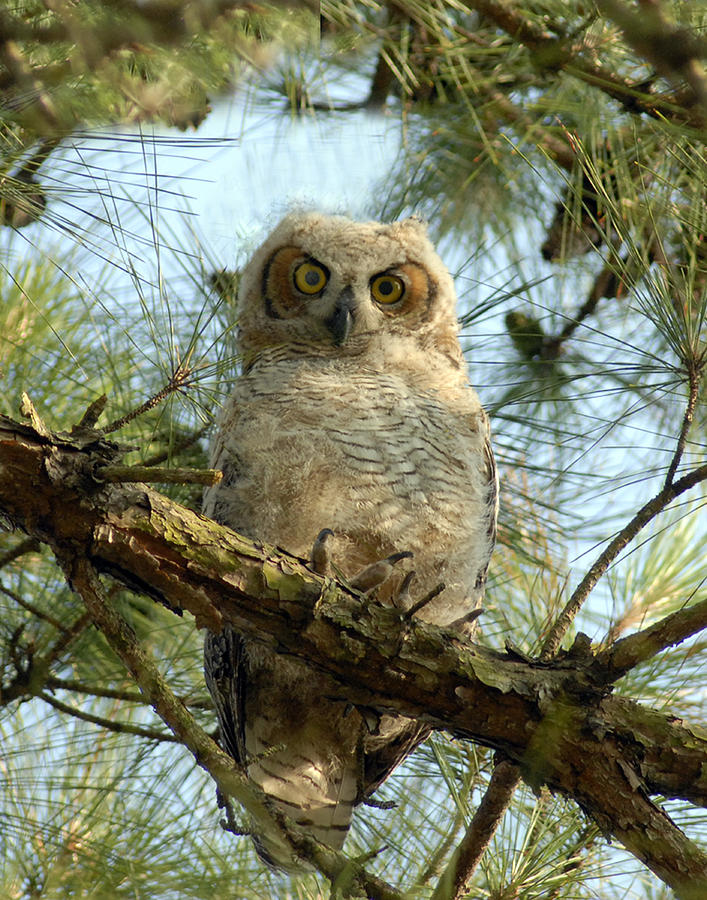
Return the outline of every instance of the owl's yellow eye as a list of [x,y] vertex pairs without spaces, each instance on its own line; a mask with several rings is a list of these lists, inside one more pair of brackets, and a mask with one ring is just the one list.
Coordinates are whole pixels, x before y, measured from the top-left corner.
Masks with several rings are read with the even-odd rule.
[[394,304],[401,299],[405,291],[405,282],[399,277],[389,274],[384,274],[375,277],[371,283],[371,293],[374,300],[378,303],[384,305]]
[[321,265],[313,261],[306,261],[297,266],[294,272],[293,277],[294,283],[297,290],[304,294],[313,295],[318,293],[323,290],[328,280],[328,271]]

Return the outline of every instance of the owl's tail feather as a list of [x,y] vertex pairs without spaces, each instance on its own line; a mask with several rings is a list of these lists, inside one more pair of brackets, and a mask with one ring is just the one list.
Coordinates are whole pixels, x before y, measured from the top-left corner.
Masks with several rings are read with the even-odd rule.
[[[353,767],[327,773],[320,762],[301,756],[279,760],[277,753],[250,766],[249,777],[264,790],[278,810],[285,814],[302,831],[334,849],[341,849],[349,829],[358,789],[356,773]],[[259,856],[270,866],[292,872],[308,868],[296,856],[276,826],[263,829],[259,822],[258,831],[253,838]]]

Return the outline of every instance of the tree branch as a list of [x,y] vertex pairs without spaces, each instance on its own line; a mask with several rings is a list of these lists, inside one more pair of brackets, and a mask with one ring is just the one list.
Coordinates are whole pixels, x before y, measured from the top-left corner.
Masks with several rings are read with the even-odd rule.
[[596,0],[599,9],[619,26],[627,43],[641,56],[650,62],[657,70],[670,79],[684,79],[693,91],[694,101],[702,106],[703,113],[707,114],[707,83],[701,61],[707,57],[707,42],[701,37],[684,27],[669,22],[656,1],[641,4],[640,12],[636,12],[617,0]]
[[222,477],[221,471],[210,469],[197,469],[184,467],[168,468],[140,465],[109,465],[101,468],[97,474],[103,481],[115,483],[142,482],[146,483],[175,484],[198,484],[210,486],[219,482]]
[[[313,573],[302,560],[253,543],[164,497],[147,486],[103,484],[94,478],[97,464],[111,462],[120,450],[97,434],[42,436],[32,427],[0,417],[0,508],[14,525],[53,548],[67,576],[153,706],[225,792],[261,814],[266,814],[262,802],[202,729],[194,730],[192,717],[170,691],[116,612],[104,613],[94,569],[100,569],[177,610],[190,610],[199,625],[218,630],[225,623],[331,675],[331,694],[352,703],[404,715],[503,751],[532,785],[545,785],[575,799],[605,832],[611,832],[684,898],[690,897],[685,878],[707,890],[707,860],[647,798],[650,792],[707,804],[707,740],[669,716],[605,693],[606,672],[592,656],[561,655],[547,663],[534,663],[468,643],[458,635],[417,620],[403,621],[397,609],[362,599],[345,586]],[[298,848],[331,878],[351,863],[300,835]],[[670,491],[676,495],[707,476],[707,466],[676,481]]]
[[695,110],[682,102],[682,98],[650,95],[604,66],[595,59],[588,59],[562,35],[561,25],[555,25],[551,30],[536,24],[506,0],[467,0],[467,5],[487,17],[512,38],[526,46],[533,53],[536,64],[545,69],[561,69],[585,82],[598,88],[619,102],[630,112],[681,121],[699,128],[704,126],[704,111]]
[[668,647],[678,644],[689,637],[707,627],[707,599],[688,607],[677,611],[649,627],[617,641],[597,655],[597,660],[610,674],[612,681],[616,681],[637,665],[651,658]]
[[432,895],[430,900],[459,900],[465,894],[471,878],[498,827],[520,781],[520,772],[517,766],[505,760],[500,760],[494,769],[486,791],[461,842],[455,850]]
[[557,618],[545,639],[540,659],[548,660],[556,653],[565,634],[591,591],[613,561],[638,533],[644,527],[661,512],[678,496],[707,479],[707,463],[691,471],[681,478],[664,486],[662,490],[639,510],[630,521],[614,538],[589,569]]

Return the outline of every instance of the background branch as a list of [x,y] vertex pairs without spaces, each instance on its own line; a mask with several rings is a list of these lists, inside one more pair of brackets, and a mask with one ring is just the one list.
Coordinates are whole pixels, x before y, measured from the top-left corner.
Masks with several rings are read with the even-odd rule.
[[453,853],[432,895],[430,900],[459,900],[466,892],[468,884],[501,821],[504,814],[520,781],[520,769],[506,760],[501,760],[495,766],[485,793],[460,843]]
[[617,680],[637,665],[648,660],[667,648],[676,645],[707,627],[707,599],[667,616],[649,627],[619,640],[599,653],[596,660],[611,674],[611,680]]
[[548,660],[556,653],[563,638],[587,597],[613,561],[638,533],[643,528],[681,494],[707,479],[707,465],[703,465],[691,471],[681,478],[666,486],[637,512],[630,521],[614,538],[597,559],[582,579],[553,625],[545,639],[540,659]]

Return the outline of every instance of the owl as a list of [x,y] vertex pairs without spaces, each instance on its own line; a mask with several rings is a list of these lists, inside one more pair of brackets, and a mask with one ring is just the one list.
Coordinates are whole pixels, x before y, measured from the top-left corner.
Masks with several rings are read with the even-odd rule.
[[[319,572],[328,567],[361,588],[360,603],[393,603],[403,608],[443,583],[444,589],[418,610],[419,619],[464,631],[481,601],[495,536],[497,484],[487,417],[469,381],[459,342],[453,280],[428,239],[424,222],[414,218],[386,224],[304,212],[285,216],[242,271],[238,300],[238,347],[243,368],[222,414],[212,448],[212,466],[223,471],[222,482],[206,490],[203,509],[206,515],[246,536],[312,560]],[[339,850],[349,830],[354,807],[367,799],[430,730],[419,722],[386,713],[373,718],[336,696],[327,676],[257,640],[244,637],[228,628],[205,639],[205,676],[218,715],[222,744],[275,805],[300,829]],[[279,869],[296,870],[298,861],[276,827],[256,825],[252,836],[262,860]],[[389,578],[369,592],[366,576],[382,560],[398,561]]]

